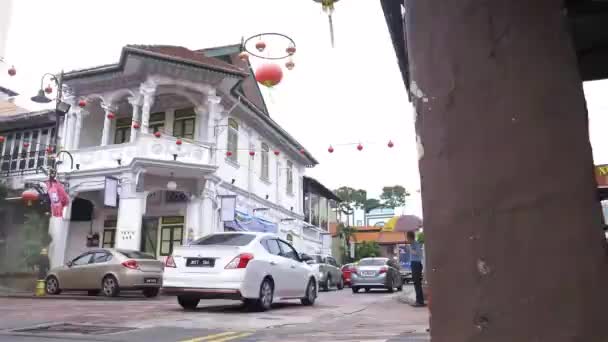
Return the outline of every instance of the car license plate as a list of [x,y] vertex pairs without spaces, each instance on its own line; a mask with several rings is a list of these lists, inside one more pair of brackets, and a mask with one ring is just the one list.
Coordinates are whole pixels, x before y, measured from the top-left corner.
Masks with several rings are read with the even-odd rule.
[[363,274],[361,275],[368,277],[375,276],[376,272],[372,271],[365,271],[361,273]]
[[145,278],[144,281],[144,283],[149,284],[156,284],[158,283],[158,279],[156,278]]
[[186,261],[186,266],[191,267],[213,267],[214,265],[215,260],[211,258],[188,258]]

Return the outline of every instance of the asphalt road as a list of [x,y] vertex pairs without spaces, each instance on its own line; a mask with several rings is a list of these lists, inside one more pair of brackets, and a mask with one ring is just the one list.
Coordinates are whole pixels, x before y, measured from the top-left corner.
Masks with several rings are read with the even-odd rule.
[[68,296],[61,296],[45,299],[0,297],[0,342],[112,341],[147,342],[159,341],[176,342],[188,342],[303,341],[354,341],[365,342],[396,341],[430,341],[425,332],[428,320],[427,309],[413,308],[397,300],[398,293],[375,292],[355,294],[349,289],[321,293],[315,307],[301,306],[298,301],[293,301],[275,304],[273,310],[263,313],[253,313],[244,309],[239,302],[225,301],[202,301],[195,312],[184,312],[173,297],[160,297],[152,300],[141,297],[132,297],[112,299]]

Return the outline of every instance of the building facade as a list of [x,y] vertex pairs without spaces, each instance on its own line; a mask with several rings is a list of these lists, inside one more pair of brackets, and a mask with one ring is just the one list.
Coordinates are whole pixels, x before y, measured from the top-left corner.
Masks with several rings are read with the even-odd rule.
[[[73,200],[62,216],[51,218],[49,230],[53,240],[50,251],[52,265],[61,264],[90,247],[111,247],[140,250],[162,257],[170,254],[175,247],[216,231],[248,229],[276,232],[304,252],[320,252],[323,247],[323,233],[327,228],[311,224],[305,215],[304,175],[306,168],[317,164],[316,160],[291,136],[271,119],[248,64],[238,59],[239,45],[193,51],[182,47],[166,46],[125,46],[119,63],[70,72],[64,75],[64,99],[72,108],[60,121],[58,131],[46,112],[26,114],[27,124],[0,133],[6,138],[2,145],[2,176],[12,189],[24,189],[29,182],[43,181],[46,176],[39,171],[47,166],[47,149],[58,135],[60,149],[70,153],[59,153],[58,175]],[[225,218],[228,205],[235,210],[232,219]],[[116,187],[118,199],[112,198]]]

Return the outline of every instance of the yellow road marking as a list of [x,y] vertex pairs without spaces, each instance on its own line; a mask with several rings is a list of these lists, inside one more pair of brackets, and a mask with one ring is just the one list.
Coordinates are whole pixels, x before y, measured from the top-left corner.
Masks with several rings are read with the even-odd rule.
[[224,332],[222,333],[214,334],[206,336],[193,338],[191,339],[179,341],[182,342],[196,342],[207,341],[211,341],[216,338],[220,338],[236,334],[235,332]]
[[223,342],[230,341],[241,338],[246,337],[252,335],[252,333],[240,333],[242,334],[234,335],[218,339],[208,340],[211,342]]

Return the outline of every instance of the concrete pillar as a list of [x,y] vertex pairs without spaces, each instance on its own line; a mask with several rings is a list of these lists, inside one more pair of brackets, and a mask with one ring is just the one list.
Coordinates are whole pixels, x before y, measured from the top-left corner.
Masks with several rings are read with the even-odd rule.
[[154,101],[155,92],[155,88],[150,86],[142,86],[141,93],[143,97],[141,125],[141,133],[149,133],[149,126],[150,114]]
[[114,108],[110,106],[105,106],[103,107],[104,111],[104,124],[102,134],[101,142],[101,146],[105,146],[112,143],[111,137],[112,125],[112,120],[107,116],[111,113],[114,112]]
[[192,196],[187,204],[186,213],[186,243],[190,242],[188,241],[191,234],[194,241],[195,240],[203,236],[203,231],[202,216],[203,212],[202,205],[203,200],[198,196]]
[[132,181],[127,184],[121,185],[120,199],[118,211],[117,224],[117,228],[115,240],[115,244],[116,248],[136,250],[140,250],[141,246],[142,228],[142,219],[144,214],[146,197],[144,192],[136,192],[134,181]]
[[525,341],[608,341],[608,326],[604,320],[608,299],[607,247],[601,227],[583,90],[575,56],[565,20],[562,1],[534,1],[521,0],[471,1],[416,0],[404,2],[412,97],[416,112],[416,125],[426,238],[427,274],[432,293],[431,330],[432,342],[476,341],[480,342]]
[[79,149],[82,126],[84,118],[85,113],[86,112],[82,110],[78,110],[75,114],[76,120],[74,129],[72,142],[70,144],[70,149]]
[[204,236],[219,231],[223,231],[223,227],[217,227],[215,220],[215,215],[214,211],[213,200],[208,196],[204,196],[201,203],[202,207],[202,226],[201,232],[202,236]]
[[201,130],[201,132],[205,132],[205,139],[210,143],[214,142],[214,135],[216,127],[216,122],[221,114],[222,108],[220,104],[221,100],[221,97],[214,95],[209,95],[207,99],[208,104],[207,119],[205,123],[205,130]]
[[65,257],[66,255],[67,241],[69,230],[69,219],[71,216],[71,204],[64,209],[64,217],[51,217],[49,221],[49,235],[51,236],[52,240],[48,250],[51,267],[55,267],[63,265],[66,262]]
[[131,104],[132,108],[132,122],[131,127],[130,142],[135,142],[137,138],[137,134],[139,133],[139,129],[134,128],[133,125],[135,122],[140,123],[140,127],[141,125],[140,120],[141,112],[141,99],[138,95],[138,97],[133,97],[129,98],[129,103]]
[[77,113],[72,110],[66,114],[66,117],[70,117],[68,118],[65,139],[65,143],[64,147],[69,150],[73,149],[75,134],[75,129],[77,117]]

